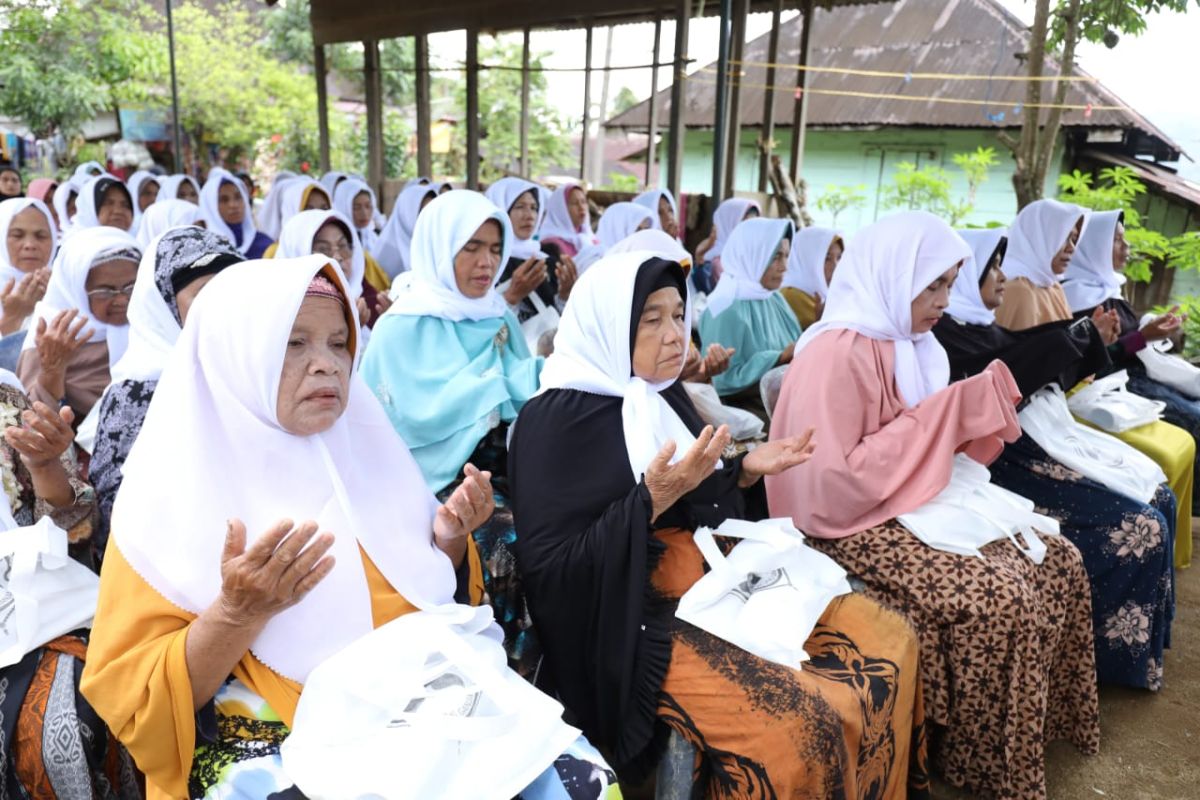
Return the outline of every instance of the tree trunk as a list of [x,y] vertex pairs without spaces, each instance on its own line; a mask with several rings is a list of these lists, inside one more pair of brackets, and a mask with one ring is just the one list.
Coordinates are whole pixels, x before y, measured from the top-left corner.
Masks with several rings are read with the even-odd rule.
[[[1041,116],[1041,80],[1030,80],[1026,86],[1025,104],[1019,141],[1014,142],[1009,136],[1001,135],[1001,140],[1013,150],[1015,168],[1012,179],[1018,202],[1018,210],[1041,197],[1041,187],[1035,180]],[[1043,76],[1050,4],[1050,0],[1036,0],[1035,15],[1026,56],[1029,78],[1039,78]]]
[[[770,178],[774,192],[782,201],[787,211],[789,217],[798,228],[811,226],[813,222],[805,207],[806,199],[804,192],[798,193],[786,171],[782,168],[780,156],[771,154],[770,159],[771,165]],[[801,182],[802,188],[805,183]]]
[[1053,102],[1056,107],[1051,110],[1044,129],[1040,137],[1034,172],[1034,179],[1038,188],[1038,197],[1041,197],[1047,172],[1054,152],[1064,112],[1061,106],[1065,103],[1074,65],[1074,55],[1078,36],[1081,0],[1070,0],[1067,9],[1062,12],[1065,33],[1060,68],[1060,78],[1057,82]]

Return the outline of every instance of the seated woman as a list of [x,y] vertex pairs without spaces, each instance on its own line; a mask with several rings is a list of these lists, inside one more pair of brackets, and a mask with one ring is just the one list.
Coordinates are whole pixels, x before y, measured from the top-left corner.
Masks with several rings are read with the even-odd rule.
[[[141,247],[145,249],[158,237],[172,228],[186,226],[206,228],[200,207],[184,200],[172,199],[164,199],[152,204],[144,215],[136,237]],[[228,240],[233,244],[229,237],[222,237]]]
[[729,369],[712,380],[721,397],[737,397],[757,409],[760,378],[771,368],[791,361],[794,345],[801,333],[801,328],[793,312],[778,291],[788,264],[793,228],[789,220],[756,218],[737,225],[723,251],[723,274],[699,322],[700,335],[705,349],[716,343],[734,349]]
[[699,244],[695,252],[697,268],[693,271],[691,278],[697,290],[706,294],[712,292],[721,275],[721,254],[732,233],[741,222],[761,216],[762,212],[758,202],[742,198],[728,198],[720,203],[713,214],[713,224],[708,237]]
[[679,732],[699,751],[707,780],[704,796],[898,798],[927,788],[915,636],[899,617],[855,593],[834,599],[806,643],[811,659],[799,670],[768,662],[673,617],[680,597],[704,574],[704,561],[692,538],[695,529],[744,517],[743,491],[763,477],[804,463],[811,453],[811,433],[759,447],[749,454],[715,465],[729,439],[727,428],[705,427],[678,381],[691,328],[686,278],[680,265],[640,251],[607,257],[577,285],[543,375],[542,392],[524,407],[514,429],[508,464],[519,531],[516,547],[552,686],[589,738],[614,754],[618,771],[633,780],[655,763],[668,726]]
[[[0,669],[0,757],[3,761],[3,792],[10,797],[76,797],[106,800],[142,797],[131,758],[76,689],[79,674],[88,656],[88,632],[83,628],[57,637],[13,658],[8,665]],[[0,439],[0,458],[4,462],[7,504],[0,512],[0,530],[31,525],[46,516],[67,532],[69,556],[94,570],[93,532],[95,497],[91,487],[77,477],[78,467],[73,458],[72,412],[29,401],[12,372],[0,373],[0,415],[6,420],[4,434]],[[11,620],[14,611],[6,577],[4,595],[5,615]]]
[[17,373],[32,398],[55,408],[66,404],[73,409],[77,423],[86,417],[110,381],[111,368],[124,354],[128,340],[127,309],[142,252],[133,238],[122,230],[104,226],[78,229],[63,242],[43,300],[37,306],[18,361]]
[[596,230],[596,244],[585,247],[576,258],[576,264],[581,272],[600,260],[614,245],[639,231],[653,228],[654,214],[642,205],[630,202],[618,202],[608,206],[604,211]]
[[132,196],[124,183],[114,176],[105,173],[90,180],[81,187],[77,201],[76,212],[72,220],[72,232],[83,229],[105,226],[125,231],[131,230],[134,217]]
[[375,292],[386,294],[390,287],[390,278],[373,256],[379,245],[379,235],[374,227],[378,208],[374,192],[363,180],[347,176],[336,182],[336,189],[331,190],[334,198],[333,208],[353,225],[355,237],[362,249],[364,260],[364,279]]
[[682,239],[678,207],[674,196],[668,189],[652,189],[635,196],[633,202],[642,205],[654,213],[653,228],[664,232],[673,239]]
[[401,191],[395,202],[389,219],[380,234],[377,257],[381,266],[390,278],[394,280],[398,275],[411,269],[411,245],[413,233],[418,217],[424,209],[438,195],[437,188],[421,184],[412,184]]
[[11,370],[15,367],[35,305],[44,297],[50,278],[50,266],[56,247],[57,233],[50,210],[40,201],[30,198],[17,198],[0,202],[0,236],[5,244],[0,249],[0,368]]
[[57,218],[53,198],[58,186],[58,182],[51,178],[37,178],[30,182],[26,196],[29,198],[41,201],[48,209],[56,229],[60,228]]
[[838,232],[829,228],[809,227],[798,230],[793,237],[787,271],[784,276],[780,293],[787,302],[803,328],[807,328],[820,319],[833,275],[844,250],[844,241]]
[[[1174,497],[1164,483],[1149,504],[1088,476],[1054,459],[1026,432],[989,466],[995,483],[1033,501],[1040,510],[1059,521],[1062,534],[1076,545],[1082,555],[1092,590],[1094,644],[1099,682],[1157,690],[1162,685],[1164,647],[1169,644],[1174,605],[1172,555],[1175,520]],[[996,324],[993,312],[1003,304],[1005,277],[1001,268],[1006,242],[1002,228],[959,232],[973,249],[973,256],[965,261],[952,290],[949,308],[932,331],[948,354],[952,382],[981,373],[996,359],[1005,362],[1026,398],[1052,382],[1069,389],[1085,377],[1108,368],[1109,361],[1102,336],[1091,322],[1075,326],[1066,320],[1012,333]],[[1143,618],[1146,624],[1130,631],[1123,628],[1132,617]]]
[[540,247],[557,261],[564,257],[576,257],[585,248],[598,242],[591,223],[590,208],[586,189],[577,181],[567,181],[555,189],[547,202],[547,210],[539,231]]
[[228,239],[247,260],[261,258],[273,243],[271,238],[256,230],[247,193],[241,180],[223,168],[213,167],[209,172],[200,196],[201,215],[208,229]]
[[524,676],[533,678],[540,654],[533,637],[511,549],[514,534],[507,478],[507,432],[521,407],[536,391],[543,359],[532,356],[516,319],[495,287],[500,265],[507,262],[512,234],[507,216],[479,193],[459,189],[436,197],[418,218],[413,236],[411,281],[377,323],[362,361],[362,376],[378,398],[394,428],[407,443],[430,490],[444,498],[469,476],[469,462],[490,473],[496,509],[473,534],[484,561],[486,592],[505,634],[511,665]]
[[[364,634],[408,612],[478,595],[478,566],[467,533],[490,512],[485,474],[468,466],[469,479],[441,506],[424,486],[416,465],[355,370],[358,323],[340,271],[323,255],[272,262],[248,262],[229,268],[206,288],[167,363],[143,428],[143,442],[131,453],[117,505],[82,691],[132,754],[146,778],[149,797],[299,796],[280,766],[279,745],[287,735],[305,680],[314,667]],[[187,492],[162,492],[164,474],[185,481]]]
[[161,188],[159,195],[159,199],[177,199],[199,205],[200,191],[200,185],[196,179],[190,175],[176,174],[160,178]]
[[[1085,223],[1085,212],[1080,207],[1051,200],[1038,200],[1022,209],[1009,229],[1005,271],[1009,278],[1004,304],[996,312],[996,321],[1003,327],[1017,331],[1053,322],[1073,319],[1071,309],[1059,280],[1069,267]],[[1114,435],[1154,460],[1166,474],[1176,499],[1175,564],[1181,567],[1190,563],[1196,441],[1188,431],[1164,421],[1158,421]],[[1111,330],[1114,341],[1119,332],[1119,318],[1116,311],[1106,311],[1098,305],[1091,318]]]
[[147,171],[138,170],[127,178],[126,185],[134,202],[133,207],[134,220],[130,230],[136,235],[140,228],[140,222],[147,208],[151,206],[157,199],[160,188],[157,176]]
[[[1042,535],[1046,549],[1040,565],[1004,538],[981,547],[981,558],[934,549],[904,527],[897,517],[918,510],[947,487],[958,452],[985,463],[1020,434],[1015,407],[1019,394],[1006,366],[997,362],[978,375],[949,385],[946,354],[930,332],[946,307],[951,284],[972,250],[940,219],[922,211],[890,216],[860,231],[850,243],[831,287],[823,318],[800,339],[773,418],[771,440],[785,439],[810,426],[819,431],[820,445],[808,467],[765,479],[771,514],[791,517],[810,541],[864,581],[867,595],[902,613],[916,629],[921,643],[921,672],[934,761],[947,781],[975,794],[1015,800],[1045,800],[1044,743],[1066,738],[1085,753],[1096,753],[1099,743],[1098,704],[1087,576],[1078,549],[1062,536]],[[979,518],[975,528],[989,528],[991,521]]]
[[55,191],[52,205],[61,240],[71,228],[76,211],[78,192],[78,186],[70,180],[60,184]]
[[163,368],[174,347],[192,304],[203,288],[218,272],[244,259],[225,237],[196,227],[179,227],[165,232],[141,258],[128,310],[129,347],[111,370],[111,383],[100,400],[96,435],[89,467],[89,475],[98,496],[99,524],[96,539],[101,554],[107,541],[113,504],[123,479],[123,465],[141,429]]

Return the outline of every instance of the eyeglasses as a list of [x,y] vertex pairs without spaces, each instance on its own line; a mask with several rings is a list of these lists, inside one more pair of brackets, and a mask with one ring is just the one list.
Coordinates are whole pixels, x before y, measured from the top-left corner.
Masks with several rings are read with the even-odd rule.
[[116,289],[110,288],[101,288],[88,291],[86,293],[89,298],[94,298],[103,301],[109,301],[115,298],[119,295],[130,296],[134,288],[134,283],[129,283],[122,287]]
[[353,253],[352,244],[343,238],[335,246],[327,242],[314,242],[313,249],[315,253],[339,260],[351,257]]

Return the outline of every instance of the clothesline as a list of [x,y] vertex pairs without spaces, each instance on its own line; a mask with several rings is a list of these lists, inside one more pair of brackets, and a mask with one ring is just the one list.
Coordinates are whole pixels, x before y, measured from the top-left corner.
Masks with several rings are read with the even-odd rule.
[[739,61],[731,60],[729,64],[734,65],[794,70],[815,73],[838,74],[868,77],[893,77],[908,80],[953,80],[1007,82],[1054,82],[1058,81],[1092,83],[1096,83],[1097,79],[1091,76],[1078,76],[1061,77],[1056,75],[1048,76],[997,75],[962,73],[903,72],[805,65],[751,61]]

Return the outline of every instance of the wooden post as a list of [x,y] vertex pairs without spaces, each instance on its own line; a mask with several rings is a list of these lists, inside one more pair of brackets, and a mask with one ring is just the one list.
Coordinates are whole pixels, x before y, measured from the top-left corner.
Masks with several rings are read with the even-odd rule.
[[433,170],[432,163],[430,82],[428,38],[425,34],[415,35],[416,84],[415,88],[417,153],[418,175],[432,177]]
[[582,124],[582,131],[580,149],[580,181],[586,180],[587,157],[590,117],[591,89],[593,40],[593,25],[589,22],[586,28],[585,63],[584,110]]
[[480,155],[478,79],[478,30],[467,30],[467,39],[466,114],[467,118],[466,177],[467,188],[474,190],[479,189]]
[[808,90],[808,63],[810,36],[814,15],[813,0],[804,0],[802,10],[802,29],[799,50],[797,81],[797,87],[800,91],[800,96],[795,103],[793,121],[790,160],[790,176],[793,184],[798,184],[802,167],[809,99]]
[[725,192],[728,197],[736,191],[736,180],[741,134],[741,86],[743,70],[743,61],[749,0],[738,0],[733,16],[732,24],[730,68],[729,73],[730,90],[728,119],[729,133],[727,152],[725,184]]
[[330,143],[328,113],[328,106],[326,82],[327,71],[324,46],[319,44],[314,44],[314,70],[316,83],[319,145],[319,166],[322,173],[330,171]]
[[[677,0],[675,47],[673,63],[673,74],[667,154],[667,188],[677,200],[680,196],[685,137],[685,124],[683,116],[683,109],[686,93],[686,74],[690,13],[689,0]],[[680,226],[683,227],[684,221],[680,219]]]
[[653,179],[653,173],[657,152],[658,118],[658,110],[657,97],[658,93],[659,55],[661,40],[661,32],[662,22],[661,17],[656,17],[653,51],[650,99],[648,141],[646,160],[645,176],[643,184],[644,188],[649,188]]
[[713,166],[711,198],[715,205],[725,198],[725,159],[727,151],[727,131],[729,79],[729,50],[730,44],[732,5],[731,0],[720,0],[719,40],[716,100],[714,114]]
[[[759,148],[759,167],[758,190],[761,194],[768,190],[771,167],[772,142],[774,135],[774,90],[766,87],[763,97],[763,113],[761,127],[761,140]],[[773,87],[775,83],[778,48],[783,0],[776,0],[772,18],[772,26],[769,38],[765,86]]]
[[531,33],[530,27],[525,27],[523,34],[523,39],[521,87],[520,144],[519,158],[520,164],[520,175],[528,180],[531,175],[531,168],[529,158],[529,130],[530,94],[530,55]]
[[378,40],[363,41],[364,51],[364,67],[367,126],[368,182],[381,198],[383,195],[384,165],[383,142],[383,107]]

